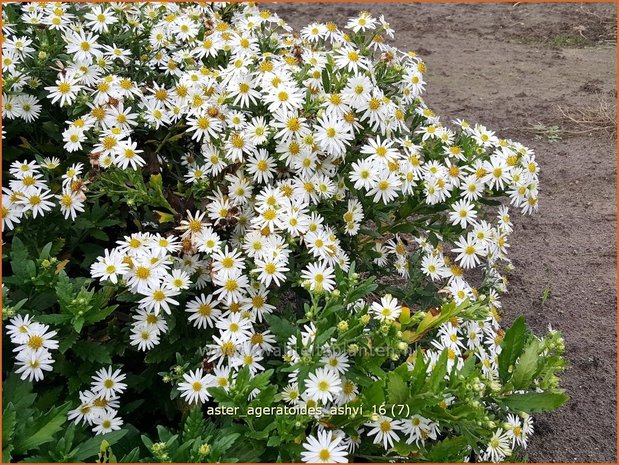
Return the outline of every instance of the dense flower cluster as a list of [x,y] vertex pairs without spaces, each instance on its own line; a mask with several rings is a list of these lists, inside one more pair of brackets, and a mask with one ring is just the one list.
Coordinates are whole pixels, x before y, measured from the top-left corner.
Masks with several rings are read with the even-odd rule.
[[[449,417],[434,418],[420,411],[398,416],[376,411],[347,428],[330,426],[332,406],[354,405],[374,382],[386,380],[381,364],[400,362],[407,372],[430,376],[444,365],[444,379],[456,383],[458,374],[474,364],[481,371],[471,387],[478,395],[502,392],[504,379],[499,366],[503,335],[498,319],[511,223],[508,209],[494,199],[506,195],[514,208],[529,214],[537,209],[539,168],[532,151],[479,125],[460,120],[447,128],[423,100],[425,64],[417,55],[400,51],[384,42],[394,34],[386,20],[364,12],[341,28],[333,24],[312,23],[296,34],[276,15],[249,4],[130,3],[86,5],[22,3],[10,18],[3,10],[3,118],[8,124],[39,123],[48,109],[63,115],[61,141],[71,163],[36,154],[36,161],[13,161],[9,187],[3,187],[2,226],[10,231],[23,221],[54,214],[56,204],[66,220],[77,221],[90,203],[119,193],[140,230],[126,229],[90,263],[90,276],[132,303],[123,338],[135,351],[156,352],[185,319],[202,347],[203,360],[186,353],[188,372],[181,367],[163,380],[175,382],[178,395],[190,404],[221,402],[222,396],[244,389],[246,372],[253,381],[278,370],[277,402],[315,411],[298,425],[307,432],[296,458],[308,462],[346,462],[367,441],[388,454],[420,451],[450,434]],[[126,387],[124,374],[111,368],[98,371],[90,390],[79,392],[80,405],[68,414],[76,422],[86,422],[99,434],[121,429],[118,396]],[[52,331],[27,317],[16,317],[7,330],[17,347],[18,374],[39,381],[52,367],[48,349],[58,348]],[[463,456],[493,461],[505,459],[534,432],[530,415],[515,411],[494,422],[485,416],[486,434],[477,446],[463,448]],[[418,284],[411,295],[341,293],[341,288],[370,273],[382,277],[397,276]],[[422,308],[420,289],[428,285],[437,306],[478,304],[473,312],[433,321],[442,310]],[[282,316],[299,327],[281,331],[282,300],[291,294],[307,303],[301,313]],[[363,349],[389,351],[371,373],[360,373]],[[446,410],[469,401],[446,389],[437,403]],[[481,284],[473,286],[465,274],[472,268],[483,272]],[[535,338],[534,348],[549,358],[554,350]],[[261,399],[262,389],[250,389],[246,400]],[[167,211],[139,210],[150,201]],[[477,402],[474,408],[494,409],[492,400]],[[43,79],[45,66],[53,66],[54,73]],[[55,170],[62,164],[68,166],[60,177]],[[547,387],[531,377],[540,392]],[[54,43],[43,31],[56,33]],[[148,187],[142,173],[151,175]]]

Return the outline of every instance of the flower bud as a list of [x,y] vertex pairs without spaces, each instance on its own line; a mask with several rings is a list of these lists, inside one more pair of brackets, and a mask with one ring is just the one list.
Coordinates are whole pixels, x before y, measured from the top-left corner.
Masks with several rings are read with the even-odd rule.
[[207,443],[205,443],[201,445],[198,451],[200,455],[205,456],[209,454],[210,450],[210,445]]
[[338,331],[343,332],[347,331],[349,327],[348,322],[344,320],[343,320],[339,322],[337,326]]

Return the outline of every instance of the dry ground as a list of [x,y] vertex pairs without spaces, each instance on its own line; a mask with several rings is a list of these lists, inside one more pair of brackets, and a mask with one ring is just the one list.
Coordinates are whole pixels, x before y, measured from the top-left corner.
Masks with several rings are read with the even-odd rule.
[[616,110],[616,9],[614,4],[431,4],[401,3],[281,4],[266,4],[297,29],[311,21],[335,21],[341,25],[361,9],[384,14],[396,31],[396,46],[420,53],[428,65],[426,101],[446,122],[456,118],[477,121],[534,149],[542,166],[540,214],[515,220],[516,226],[511,239],[511,257],[516,268],[512,274],[509,294],[504,297],[505,321],[510,322],[522,312],[536,332],[544,332],[550,324],[564,333],[570,368],[564,375],[564,385],[573,400],[558,412],[536,417],[536,434],[529,447],[529,460],[539,462],[616,462],[616,146],[613,132]]

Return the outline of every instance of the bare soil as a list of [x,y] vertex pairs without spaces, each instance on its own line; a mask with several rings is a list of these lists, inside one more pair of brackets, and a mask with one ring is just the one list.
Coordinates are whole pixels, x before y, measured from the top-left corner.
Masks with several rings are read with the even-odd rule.
[[357,3],[281,3],[263,5],[279,14],[297,30],[311,21],[334,21],[340,25],[363,9],[385,16],[395,30],[397,47],[418,52],[428,64],[426,102],[446,123],[457,117],[480,123],[535,150],[541,167],[540,213],[531,217],[516,218],[510,255],[516,268],[511,275],[509,292],[503,299],[505,322],[509,324],[519,314],[524,314],[530,326],[538,333],[545,332],[550,324],[564,334],[570,367],[563,376],[563,384],[572,399],[561,411],[536,417],[536,433],[527,451],[530,462],[616,462],[616,143],[616,5],[607,3],[536,4],[522,3],[481,4]]

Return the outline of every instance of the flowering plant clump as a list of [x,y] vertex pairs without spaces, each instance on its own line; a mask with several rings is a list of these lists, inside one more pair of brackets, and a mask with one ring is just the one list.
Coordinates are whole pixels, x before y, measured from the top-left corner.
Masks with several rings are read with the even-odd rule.
[[532,150],[461,119],[446,127],[423,101],[424,61],[385,43],[394,34],[386,20],[364,12],[345,25],[311,23],[296,34],[276,15],[251,4],[131,3],[24,3],[3,5],[2,94],[4,177],[2,213],[5,242],[3,460],[41,461],[284,462],[410,461],[500,461],[521,452],[534,430],[531,413],[556,409],[566,400],[556,375],[564,368],[562,338],[555,330],[540,338],[527,330],[521,317],[506,331],[499,326],[500,295],[505,292],[508,238],[512,230],[508,206],[527,215],[538,208],[538,165]]

